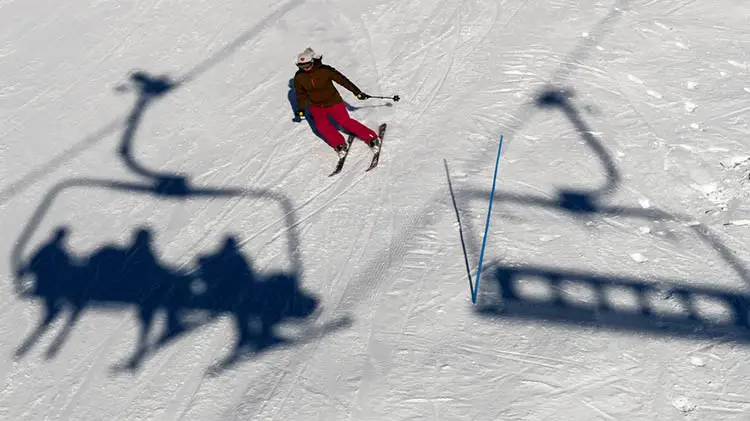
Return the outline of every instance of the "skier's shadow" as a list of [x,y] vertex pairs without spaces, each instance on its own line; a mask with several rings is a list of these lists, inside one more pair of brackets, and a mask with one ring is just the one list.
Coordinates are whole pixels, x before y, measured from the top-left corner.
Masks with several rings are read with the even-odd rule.
[[[296,93],[294,86],[294,79],[290,79],[289,83],[288,100],[294,115],[293,121],[298,123],[303,120],[297,115],[299,111]],[[325,142],[327,142],[318,130],[309,110],[305,110],[305,119],[313,133],[319,138]],[[347,131],[332,119],[328,119],[339,131],[349,135],[349,132]],[[352,111],[354,108],[349,104],[345,102],[346,110]]]
[[[52,265],[37,273],[37,289],[30,293],[23,277],[29,270],[21,255],[54,202],[62,193],[75,189],[97,189],[114,190],[129,194],[143,194],[163,199],[168,198],[179,200],[202,197],[209,199],[238,197],[264,199],[278,207],[286,226],[287,250],[291,265],[291,271],[270,277],[286,285],[295,285],[302,276],[302,266],[299,254],[299,239],[295,228],[297,224],[293,203],[284,195],[271,190],[236,187],[193,187],[187,176],[150,170],[138,162],[133,153],[134,136],[144,112],[152,102],[169,92],[176,85],[164,77],[154,77],[139,71],[131,76],[131,85],[119,90],[137,90],[136,104],[129,116],[120,144],[119,153],[128,168],[146,179],[142,183],[90,178],[75,178],[58,183],[46,194],[16,241],[11,256],[11,263],[16,275],[15,284],[17,292],[23,296],[41,298],[45,303],[45,312],[40,324],[19,349],[18,356],[23,355],[59,314],[58,303],[62,300],[68,302],[72,309],[71,318],[48,355],[54,355],[86,306],[93,302],[126,302],[135,305],[138,297],[143,330],[147,335],[150,317],[145,316],[161,306],[168,309],[173,305],[183,308],[188,301],[204,309],[212,306],[205,301],[198,305],[186,298],[185,275],[174,273],[156,264],[142,270],[142,279],[132,282],[130,288],[121,273],[135,270],[124,263],[122,252],[106,247],[94,255],[82,268],[66,259],[61,244],[66,230],[59,231],[50,243],[40,251],[42,256],[56,256]],[[261,307],[264,314],[279,314],[282,308],[272,309],[274,305],[287,306],[283,301],[284,293],[277,297],[265,296],[280,293],[272,287],[254,290],[254,301],[239,306],[250,306],[240,315],[254,312],[248,309],[252,306],[257,314]],[[247,341],[257,343],[240,330],[241,343],[225,365],[240,360]],[[138,366],[146,352],[145,340],[142,336],[138,352],[126,366],[132,368]],[[342,318],[322,327],[323,331],[340,328],[348,323],[348,318]],[[214,296],[213,312],[229,312],[230,308]],[[102,269],[120,284],[91,274],[90,268]],[[176,338],[184,329],[174,329],[171,324],[163,338]],[[135,293],[147,287],[154,288],[152,299]],[[167,285],[174,291],[168,295],[159,285]],[[272,339],[267,331],[261,333],[259,339]],[[209,267],[213,259],[209,256],[202,261]],[[102,293],[103,284],[114,296]],[[235,282],[245,282],[247,278],[239,277]],[[167,341],[162,340],[156,348],[163,346]],[[212,282],[219,280],[215,271]],[[93,289],[89,293],[84,287]]]
[[[303,120],[298,115],[298,105],[296,93],[294,86],[294,80],[293,78],[289,80],[288,87],[289,87],[288,96],[288,100],[294,115],[293,121],[298,123]],[[305,110],[305,119],[308,124],[315,135],[325,142],[325,138],[320,133],[317,128],[313,119],[308,110]],[[344,102],[346,109],[350,112],[366,108],[387,107],[391,107],[392,103],[378,104],[380,105],[354,106],[345,101]],[[329,121],[341,132],[349,136],[350,132],[343,128],[334,120],[329,118]]]

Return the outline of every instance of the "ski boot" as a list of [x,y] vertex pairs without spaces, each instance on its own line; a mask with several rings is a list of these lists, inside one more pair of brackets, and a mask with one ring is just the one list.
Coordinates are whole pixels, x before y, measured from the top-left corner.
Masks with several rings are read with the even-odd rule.
[[373,153],[373,154],[377,154],[380,150],[381,144],[381,139],[376,137],[369,142],[368,145]]
[[348,145],[349,144],[345,143],[341,145],[336,147],[335,150],[337,152],[339,159],[341,159],[345,157],[347,153],[348,149]]

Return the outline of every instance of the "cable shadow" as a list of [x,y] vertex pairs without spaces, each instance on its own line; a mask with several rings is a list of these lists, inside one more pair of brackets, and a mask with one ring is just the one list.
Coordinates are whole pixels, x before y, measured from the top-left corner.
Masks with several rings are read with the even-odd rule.
[[66,162],[74,158],[87,149],[97,143],[102,139],[119,128],[122,121],[119,119],[108,124],[93,134],[83,139],[75,144],[70,148],[36,169],[25,175],[20,179],[12,183],[8,186],[0,190],[0,205],[5,203],[59,167]]
[[182,85],[195,79],[208,71],[218,63],[222,61],[256,37],[265,29],[270,26],[277,24],[283,16],[305,3],[305,0],[291,0],[280,7],[251,28],[245,32],[221,50],[194,67],[181,78],[177,84]]
[[589,32],[587,36],[566,56],[561,65],[552,77],[550,81],[551,84],[558,84],[564,81],[576,68],[579,62],[583,61],[593,48],[600,42],[602,37],[608,34],[614,27],[617,22],[630,7],[631,0],[618,0],[605,17],[599,20]]
[[[616,4],[610,9],[606,16],[599,20],[589,31],[589,36],[580,41],[561,62],[562,63],[550,77],[545,79],[543,83],[548,86],[555,86],[564,84],[573,72],[578,68],[580,63],[590,54],[593,47],[597,45],[614,27],[617,22],[629,8],[631,0],[618,0]],[[514,142],[513,135],[521,131],[532,119],[538,110],[538,98],[532,98],[528,100],[524,100],[523,104],[512,114],[514,121],[509,124],[503,124],[505,140],[504,144],[509,148]],[[474,163],[484,158],[486,152],[482,151],[471,157]],[[501,132],[495,132],[499,136]]]
[[[120,126],[122,119],[116,119],[89,136],[77,142],[70,148],[54,157],[44,164],[33,170],[0,191],[0,205],[5,203],[30,186],[65,163],[76,157],[108,135],[115,132]],[[224,48],[186,72],[170,89],[176,89],[192,81],[206,72],[257,36],[271,24],[275,24],[282,17],[294,9],[304,4],[304,0],[292,0],[265,18],[238,37]]]

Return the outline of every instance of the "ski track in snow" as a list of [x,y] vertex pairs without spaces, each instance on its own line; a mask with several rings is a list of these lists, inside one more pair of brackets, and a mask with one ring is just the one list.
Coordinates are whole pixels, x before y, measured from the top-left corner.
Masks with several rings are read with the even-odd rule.
[[[487,267],[550,267],[660,282],[665,279],[746,295],[749,279],[743,220],[750,220],[747,148],[747,60],[746,5],[706,6],[691,0],[597,3],[465,0],[426,2],[302,0],[249,6],[232,0],[219,7],[202,1],[173,12],[167,2],[140,2],[119,16],[103,2],[84,12],[59,8],[45,19],[17,1],[0,4],[9,17],[0,36],[0,54],[8,61],[0,105],[7,113],[0,167],[5,175],[0,194],[7,239],[0,248],[9,257],[16,238],[48,188],[63,179],[86,176],[132,180],[114,152],[129,101],[95,93],[133,67],[178,76],[179,86],[146,111],[135,136],[135,158],[161,171],[186,170],[194,186],[242,186],[283,192],[294,204],[282,213],[272,213],[265,197],[189,199],[175,206],[163,200],[122,202],[133,207],[100,222],[93,211],[79,209],[79,220],[64,213],[87,203],[61,197],[49,216],[104,239],[125,238],[132,222],[141,219],[166,230],[158,248],[171,254],[163,259],[186,271],[193,264],[185,258],[215,250],[224,230],[238,233],[240,244],[260,273],[289,260],[284,242],[299,237],[301,285],[320,297],[322,309],[302,323],[302,329],[324,326],[304,340],[251,356],[214,378],[206,370],[230,352],[235,331],[230,313],[149,353],[137,373],[114,373],[112,367],[129,357],[137,341],[138,318],[130,315],[137,305],[84,311],[55,357],[45,361],[43,351],[65,322],[57,321],[23,359],[6,362],[0,408],[12,419],[551,419],[743,419],[750,407],[750,396],[744,390],[746,343],[725,339],[662,338],[582,323],[550,323],[541,312],[539,318],[484,317],[471,308],[455,220],[440,160],[449,159],[472,264],[477,263],[497,136],[505,135],[497,202],[490,232]],[[335,155],[302,123],[293,126],[285,93],[294,54],[310,44],[369,93],[403,97],[394,107],[360,108],[351,114],[369,125],[389,122],[380,167],[364,174],[370,151],[356,140],[343,172],[328,179]],[[595,192],[601,184],[603,158],[590,148],[598,141],[621,176],[597,205],[640,210],[642,216],[566,214],[551,204],[560,186]],[[6,355],[10,355],[37,322],[38,309],[12,292],[12,267],[4,266],[8,298],[0,309]],[[574,90],[568,111],[537,109],[531,96],[550,85]],[[492,298],[494,271],[485,271],[479,297]],[[24,254],[26,258],[53,228],[46,220]],[[328,331],[323,327],[349,316],[354,324]],[[67,25],[89,25],[92,34],[69,32]],[[92,131],[97,121],[116,121]],[[54,33],[62,42],[45,45]]]

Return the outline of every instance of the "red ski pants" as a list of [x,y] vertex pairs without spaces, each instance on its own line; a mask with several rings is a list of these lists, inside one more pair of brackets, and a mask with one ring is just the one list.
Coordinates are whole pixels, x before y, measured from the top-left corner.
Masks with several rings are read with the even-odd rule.
[[372,130],[361,123],[351,118],[343,102],[329,107],[319,107],[310,105],[310,110],[315,126],[320,134],[331,147],[335,148],[345,143],[345,139],[329,119],[329,117],[343,128],[362,140],[369,144],[371,140],[377,138],[377,134]]

